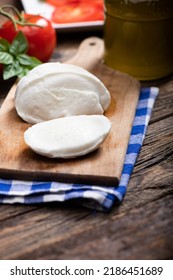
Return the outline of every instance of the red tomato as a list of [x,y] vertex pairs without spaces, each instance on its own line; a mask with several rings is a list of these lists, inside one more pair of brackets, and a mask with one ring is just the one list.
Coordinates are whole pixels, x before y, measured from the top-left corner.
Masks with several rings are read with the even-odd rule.
[[60,6],[56,8],[52,15],[52,21],[56,23],[61,23],[59,24],[66,23],[83,22],[90,21],[103,20],[104,18],[103,10],[102,7],[101,7],[96,4],[88,5],[88,2],[84,1],[82,4],[82,2],[76,5],[77,4],[72,4],[68,5]]
[[78,4],[83,0],[48,0],[45,2],[47,2],[52,5],[58,7],[63,5]]
[[102,6],[103,9],[103,6],[104,0],[46,0],[46,2],[56,7],[67,5],[71,5],[72,4],[77,5],[83,3],[93,5],[93,4],[95,5],[96,3]]
[[1,37],[6,39],[11,43],[16,35],[18,31],[22,31],[26,37],[28,41],[29,48],[27,53],[31,56],[33,56],[39,59],[43,62],[44,62],[48,61],[52,54],[54,50],[56,43],[56,33],[50,22],[50,21],[39,15],[36,15],[24,14],[24,19],[28,21],[27,22],[41,26],[41,27],[36,26],[32,26],[26,25],[24,26],[17,24],[17,32],[14,28],[14,27],[13,23],[9,20],[8,20],[1,26],[0,31],[0,35]]

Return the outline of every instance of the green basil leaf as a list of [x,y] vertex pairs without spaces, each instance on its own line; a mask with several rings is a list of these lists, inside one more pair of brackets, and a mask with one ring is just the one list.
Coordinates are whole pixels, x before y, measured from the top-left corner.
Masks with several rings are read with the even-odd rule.
[[22,70],[18,75],[19,78],[21,78],[25,76],[30,70],[27,66],[22,66]]
[[30,65],[27,66],[31,69],[32,69],[37,66],[43,63],[38,59],[34,57],[30,56],[28,56],[28,60],[30,61]]
[[31,57],[25,54],[19,54],[17,57],[17,59],[21,65],[29,66],[30,69],[42,63],[41,61],[33,57]]
[[18,56],[17,54],[17,59],[21,65],[30,65],[30,62],[28,58],[29,56],[25,54],[19,54]]
[[0,51],[0,63],[5,64],[12,64],[14,60],[12,55],[6,52]]
[[8,65],[4,65],[3,74],[3,79],[6,80],[12,77],[18,76],[19,74],[22,70],[18,61],[14,61],[13,63]]
[[22,31],[18,31],[20,32],[17,34],[9,48],[9,52],[14,55],[17,55],[22,53],[26,53],[26,52],[28,48],[28,42]]
[[17,35],[13,41],[11,45],[5,40],[1,39],[0,40],[0,63],[4,64],[3,75],[3,79],[6,80],[12,77],[17,76],[21,78],[22,77],[26,75],[30,70],[39,65],[43,62],[34,57],[31,57],[25,53],[27,51],[28,43],[24,34],[20,31]]
[[8,41],[6,39],[2,39],[1,37],[0,42],[0,51],[4,52],[8,52],[9,50],[10,45]]
[[20,78],[24,76],[31,70],[35,67],[41,64],[42,62],[34,57],[28,57],[28,63],[29,61],[28,65],[21,65],[21,67],[22,71],[18,74],[19,79]]

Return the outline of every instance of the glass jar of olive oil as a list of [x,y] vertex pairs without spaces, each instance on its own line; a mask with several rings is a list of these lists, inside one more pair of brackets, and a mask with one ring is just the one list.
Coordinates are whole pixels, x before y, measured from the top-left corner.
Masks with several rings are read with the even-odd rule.
[[141,80],[152,80],[161,78],[173,73],[173,0],[105,0],[105,22],[104,31],[105,53],[104,60],[107,65],[117,70],[125,72]]

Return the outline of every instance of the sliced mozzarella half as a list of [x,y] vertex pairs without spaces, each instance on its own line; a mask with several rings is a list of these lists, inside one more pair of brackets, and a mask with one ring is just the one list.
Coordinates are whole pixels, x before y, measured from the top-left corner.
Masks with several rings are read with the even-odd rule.
[[102,114],[108,107],[110,103],[110,94],[102,82],[96,77],[87,71],[80,67],[68,64],[54,63],[46,63],[36,67],[32,70],[24,77],[23,77],[18,84],[15,97],[15,105],[18,115],[24,120],[32,124],[61,117],[80,115]]
[[104,116],[98,115],[83,115],[79,116],[65,117],[36,124],[31,127],[24,133],[24,137],[25,141],[29,147],[37,153],[48,157],[55,158],[53,157],[62,158],[71,158],[79,156],[84,155],[98,148],[103,141],[104,141],[110,130],[111,126],[109,119]]

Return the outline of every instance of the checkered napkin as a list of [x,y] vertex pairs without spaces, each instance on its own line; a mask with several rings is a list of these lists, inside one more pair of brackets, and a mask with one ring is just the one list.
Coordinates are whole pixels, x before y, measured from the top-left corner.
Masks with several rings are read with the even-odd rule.
[[6,180],[0,179],[0,203],[18,203],[29,204],[51,202],[62,202],[70,200],[74,200],[88,207],[104,211],[107,211],[111,209],[113,205],[118,204],[122,201],[127,189],[128,183],[144,139],[154,103],[158,93],[158,88],[154,87],[149,88],[142,88],[140,94],[132,129],[124,164],[121,179],[118,187],[108,187],[92,185],[70,184],[55,182],[38,182],[10,180]]

